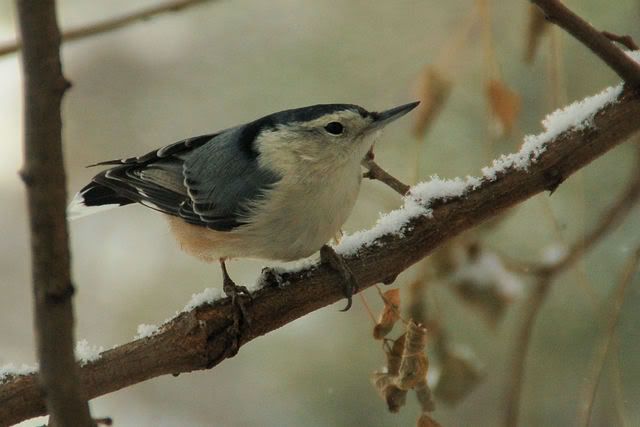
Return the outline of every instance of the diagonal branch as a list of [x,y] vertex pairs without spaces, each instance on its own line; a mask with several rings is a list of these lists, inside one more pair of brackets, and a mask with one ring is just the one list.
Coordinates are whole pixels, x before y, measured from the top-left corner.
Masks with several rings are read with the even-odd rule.
[[[640,93],[626,90],[617,101],[607,106],[594,117],[592,128],[565,131],[544,146],[544,151],[525,169],[512,167],[497,173],[494,180],[485,179],[470,187],[462,195],[432,201],[429,206],[432,214],[416,216],[409,220],[401,233],[383,234],[370,245],[360,247],[355,254],[345,257],[362,290],[395,276],[423,258],[444,242],[519,203],[547,189],[554,188],[562,180],[621,143],[640,130]],[[158,376],[211,368],[223,360],[230,337],[226,332],[232,322],[232,308],[229,300],[225,298],[181,314],[164,325],[155,335],[134,341],[104,352],[99,359],[82,367],[81,377],[89,396],[93,398]],[[324,267],[315,265],[296,272],[281,273],[279,279],[265,278],[265,286],[254,294],[250,310],[251,328],[245,331],[239,341],[243,345],[313,311],[338,301],[343,296],[336,273]],[[45,413],[42,397],[36,385],[37,374],[13,377],[0,386],[0,424],[13,423]]]
[[54,0],[17,0],[19,31],[24,44],[22,59],[24,79],[24,167],[21,173],[27,192],[31,238],[33,294],[35,310],[35,330],[38,358],[41,367],[38,384],[33,384],[35,389],[46,396],[46,405],[51,417],[51,424],[58,426],[93,426],[87,402],[80,383],[79,372],[74,353],[75,341],[73,331],[74,321],[72,299],[74,291],[70,275],[70,261],[66,217],[66,182],[63,164],[61,133],[62,129],[61,100],[69,84],[64,78],[59,54],[60,36],[57,24]]
[[[136,22],[148,19],[165,13],[178,11],[188,7],[203,3],[212,0],[171,0],[130,13],[106,19],[96,23],[90,24],[67,30],[62,33],[62,41],[65,42],[113,31],[132,24]],[[0,56],[11,54],[16,52],[22,48],[22,42],[18,39],[0,44]]]
[[640,65],[629,57],[621,50],[603,33],[599,31],[586,21],[566,7],[560,0],[530,0],[535,4],[542,9],[547,19],[561,27],[568,32],[587,47],[599,57],[625,81],[634,86],[640,86]]

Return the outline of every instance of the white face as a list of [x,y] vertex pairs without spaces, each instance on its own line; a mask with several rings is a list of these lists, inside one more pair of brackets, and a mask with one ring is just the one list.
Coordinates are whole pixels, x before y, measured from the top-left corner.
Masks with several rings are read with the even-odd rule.
[[371,147],[379,133],[371,128],[373,120],[372,116],[363,117],[359,112],[350,110],[344,110],[329,114],[311,121],[294,123],[287,125],[280,125],[274,130],[267,131],[261,134],[257,141],[258,151],[263,154],[261,161],[266,162],[266,166],[283,171],[289,171],[304,164],[322,169],[333,167],[349,162],[359,164]]

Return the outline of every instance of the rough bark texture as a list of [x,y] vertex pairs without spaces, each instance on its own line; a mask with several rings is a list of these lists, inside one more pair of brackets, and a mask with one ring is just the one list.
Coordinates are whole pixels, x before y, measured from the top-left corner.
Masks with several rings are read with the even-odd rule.
[[[528,170],[507,170],[494,181],[486,182],[466,195],[433,204],[433,216],[413,219],[403,236],[386,236],[378,240],[379,245],[362,249],[358,255],[346,259],[362,289],[396,276],[448,240],[538,193],[554,188],[569,176],[640,130],[640,93],[626,90],[619,102],[609,106],[596,115],[593,128],[580,131],[568,131],[558,137]],[[227,298],[212,305],[199,307],[172,320],[153,336],[131,342],[105,352],[100,359],[81,368],[81,378],[89,397],[93,398],[157,376],[211,368],[223,360],[230,338],[226,332],[232,321],[232,308]],[[342,296],[342,289],[336,282],[336,273],[323,267],[315,267],[284,277],[287,286],[279,286],[271,279],[266,287],[255,293],[250,309],[252,327],[243,333],[240,342],[244,344],[313,311],[338,301]],[[37,374],[13,378],[0,386],[0,424],[16,422],[45,413],[45,407],[37,386]]]
[[607,33],[600,32],[582,18],[574,13],[569,9],[559,0],[531,0],[533,4],[537,5],[543,12],[547,20],[551,21],[565,30],[587,47],[623,79],[631,85],[636,87],[640,86],[640,65],[636,62],[632,60],[607,37]]
[[[36,339],[40,373],[32,391],[44,410],[42,399],[44,395],[52,426],[93,426],[86,400],[80,386],[79,370],[74,357],[73,314],[72,302],[73,288],[70,276],[70,262],[65,214],[66,188],[61,145],[61,120],[60,103],[68,84],[62,74],[59,52],[60,37],[55,14],[55,2],[51,0],[18,0],[17,4],[19,27],[23,48],[25,136],[24,167],[21,174],[27,189],[28,207],[30,220]],[[0,425],[8,421],[2,416]]]

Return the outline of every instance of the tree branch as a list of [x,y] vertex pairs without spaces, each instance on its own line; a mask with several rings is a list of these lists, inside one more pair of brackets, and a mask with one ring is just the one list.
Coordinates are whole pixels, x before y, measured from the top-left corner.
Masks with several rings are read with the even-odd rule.
[[[485,180],[462,196],[433,201],[430,205],[432,216],[416,216],[407,224],[402,234],[385,235],[377,239],[374,245],[362,247],[357,254],[345,258],[360,284],[361,290],[395,276],[427,255],[444,242],[540,192],[557,185],[559,178],[566,178],[640,130],[640,93],[629,90],[623,93],[618,102],[610,104],[595,116],[593,126],[587,129],[566,131],[546,145],[544,152],[525,170],[511,168],[499,173],[494,181]],[[156,335],[131,342],[104,352],[99,359],[82,367],[81,378],[90,397],[96,397],[158,376],[211,368],[223,360],[230,338],[226,332],[232,322],[232,310],[229,299],[225,298],[181,314],[164,325]],[[265,287],[255,292],[250,310],[252,323],[240,338],[241,345],[342,298],[342,292],[335,271],[316,265],[297,272],[284,273],[277,280],[272,277],[264,280]],[[14,423],[46,412],[36,384],[37,374],[15,377],[0,386],[0,423]]]
[[[83,38],[108,32],[130,25],[136,22],[148,19],[165,13],[178,11],[188,7],[203,3],[212,0],[174,0],[170,1],[166,1],[157,5],[148,7],[135,12],[107,19],[103,21],[74,28],[63,32],[61,41],[65,42]],[[0,56],[10,54],[16,52],[22,48],[22,42],[18,40],[3,42],[0,46]]]
[[608,31],[602,31],[602,34],[610,40],[621,44],[631,50],[639,50],[640,46],[638,46],[630,35],[621,36]]
[[19,30],[24,46],[23,52],[25,135],[24,166],[21,175],[26,186],[30,219],[33,285],[37,352],[40,366],[39,385],[34,382],[35,393],[44,395],[53,426],[93,426],[85,396],[80,385],[79,372],[74,353],[73,314],[72,297],[74,290],[71,280],[66,215],[66,183],[63,165],[61,138],[62,125],[60,105],[63,95],[69,84],[63,77],[59,53],[60,37],[55,14],[55,2],[51,0],[17,0]]
[[403,183],[387,172],[374,161],[373,155],[372,153],[363,159],[362,164],[368,171],[362,176],[368,179],[377,180],[383,183],[401,195],[407,194],[410,188],[409,186]]
[[569,9],[559,0],[530,0],[535,4],[542,9],[547,19],[561,27],[572,35],[581,42],[599,57],[625,81],[631,85],[636,87],[640,85],[640,65],[629,57],[621,50],[604,34],[596,29],[590,24],[574,13]]

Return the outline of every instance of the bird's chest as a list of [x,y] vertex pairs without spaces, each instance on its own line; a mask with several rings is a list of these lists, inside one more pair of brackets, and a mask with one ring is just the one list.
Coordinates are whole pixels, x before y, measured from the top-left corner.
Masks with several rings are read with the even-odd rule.
[[315,174],[303,180],[290,180],[280,182],[269,194],[270,203],[262,209],[252,228],[261,234],[269,234],[268,238],[272,243],[270,250],[274,259],[291,260],[306,257],[319,250],[321,246],[335,236],[351,213],[359,192],[361,177],[360,166],[356,165],[349,168],[342,168],[326,174]]

